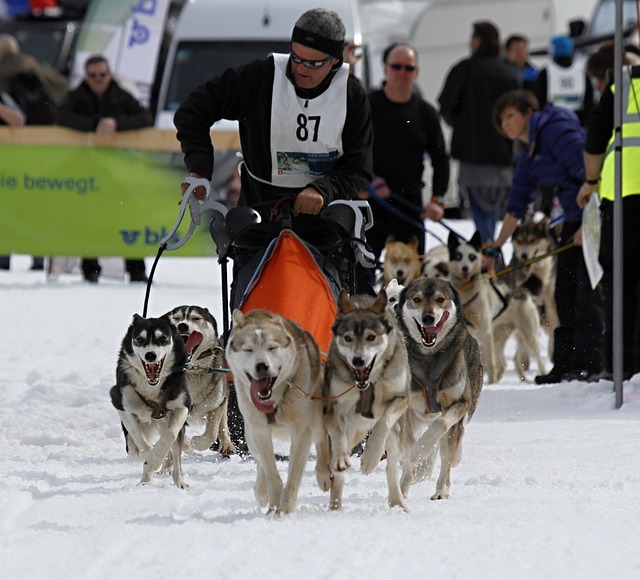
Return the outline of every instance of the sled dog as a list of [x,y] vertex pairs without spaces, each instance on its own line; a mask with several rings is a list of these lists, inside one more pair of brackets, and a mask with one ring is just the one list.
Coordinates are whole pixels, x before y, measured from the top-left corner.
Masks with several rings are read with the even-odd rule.
[[[125,438],[126,449],[129,456],[144,462],[141,484],[146,484],[150,482],[170,451],[173,458],[172,469],[173,480],[176,486],[184,489],[188,487],[184,480],[181,463],[181,449],[184,443],[184,428],[191,402],[183,370],[186,360],[185,347],[176,327],[163,318],[143,318],[136,314],[122,342],[116,370],[116,384],[110,391],[112,403],[118,412]],[[152,444],[153,437],[158,437],[156,443]]]
[[385,287],[385,291],[387,296],[387,308],[395,312],[399,299],[400,294],[404,287],[404,286],[398,283],[397,279],[393,278]]
[[[554,331],[560,325],[554,296],[556,272],[556,256],[550,256],[526,266],[523,270],[526,279],[522,283],[531,293],[543,312],[542,327],[549,336],[548,352],[549,358],[553,360]],[[549,219],[545,217],[536,222],[534,217],[528,216],[516,227],[512,235],[513,255],[515,259],[524,262],[545,254],[554,249],[555,242],[549,228]]]
[[529,382],[525,373],[529,368],[531,358],[536,360],[538,368],[538,374],[543,375],[547,373],[540,346],[540,335],[541,325],[538,308],[531,294],[528,289],[520,285],[524,275],[517,262],[513,260],[508,266],[515,268],[511,272],[502,278],[508,286],[509,298],[509,304],[494,321],[493,330],[495,345],[496,369],[497,381],[501,380],[506,369],[506,365],[504,353],[507,340],[513,335],[516,341],[514,360],[515,369],[522,382]]
[[[227,360],[234,376],[239,406],[245,422],[245,433],[249,451],[257,463],[257,476],[254,492],[259,505],[279,514],[295,512],[299,488],[312,443],[316,443],[316,475],[319,486],[324,491],[328,491],[330,486],[328,443],[323,421],[322,384],[319,350],[312,336],[295,323],[273,312],[257,309],[244,314],[237,308],[233,314],[233,326],[226,350]],[[272,438],[288,434],[291,442],[288,477],[285,487],[277,471]]]
[[194,305],[184,305],[175,308],[163,316],[176,326],[185,344],[187,359],[185,374],[191,401],[188,418],[188,425],[190,419],[201,421],[204,419],[205,427],[204,432],[200,435],[185,438],[185,452],[208,450],[218,440],[218,451],[224,455],[234,454],[236,450],[230,438],[227,412],[229,391],[224,360],[224,351],[219,340],[217,322],[208,309]]
[[334,335],[325,367],[324,395],[326,399],[325,422],[331,445],[331,480],[330,509],[341,509],[344,483],[344,471],[350,467],[350,451],[371,431],[359,463],[364,475],[372,474],[386,451],[386,469],[388,488],[388,502],[391,507],[399,506],[407,510],[399,485],[398,469],[401,452],[398,421],[406,409],[409,401],[409,370],[406,349],[393,314],[387,307],[387,296],[383,289],[376,297],[361,295],[350,297],[343,288],[338,298],[338,312],[333,328]]
[[397,279],[398,283],[403,285],[421,275],[421,262],[417,252],[418,244],[418,238],[414,235],[410,243],[406,243],[395,241],[392,237],[388,237],[385,243],[385,251],[383,265],[383,285],[386,286],[393,278]]
[[491,283],[488,278],[482,276],[482,269],[481,236],[477,230],[469,242],[461,241],[451,232],[448,239],[449,254],[449,279],[460,294],[463,312],[471,333],[479,344],[483,365],[488,375],[488,383],[494,383],[498,381],[493,326],[493,321],[505,307],[503,292],[492,287]]
[[422,276],[449,279],[449,251],[447,246],[442,245],[438,245],[426,253],[422,262]]
[[405,338],[412,378],[410,404],[402,420],[403,445],[405,449],[402,465],[401,489],[404,497],[408,497],[410,485],[430,476],[438,449],[440,453],[440,472],[432,500],[448,498],[450,487],[450,470],[461,460],[461,446],[465,423],[474,413],[483,384],[483,372],[478,344],[468,331],[463,316],[459,294],[450,282],[433,278],[421,278],[410,283],[401,294],[397,315],[400,329]]

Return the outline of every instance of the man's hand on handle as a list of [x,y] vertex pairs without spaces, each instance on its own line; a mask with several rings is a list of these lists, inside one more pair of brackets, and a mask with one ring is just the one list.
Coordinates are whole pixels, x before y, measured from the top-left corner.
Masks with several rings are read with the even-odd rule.
[[181,185],[181,194],[183,198],[187,193],[188,191],[192,191],[194,197],[200,201],[204,201],[209,197],[210,191],[210,181],[196,173],[192,172],[189,175]]

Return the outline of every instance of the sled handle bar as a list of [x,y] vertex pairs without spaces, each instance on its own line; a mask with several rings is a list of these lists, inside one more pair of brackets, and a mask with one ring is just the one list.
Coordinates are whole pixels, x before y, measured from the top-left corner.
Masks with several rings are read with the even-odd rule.
[[[207,210],[213,210],[224,218],[228,211],[225,205],[219,202],[209,198],[202,201],[198,200],[193,194],[193,188],[183,196],[180,206],[179,214],[176,222],[170,232],[160,240],[160,244],[164,246],[168,250],[176,250],[184,245],[191,237],[195,230],[200,224],[201,217]],[[191,219],[190,225],[184,236],[180,239],[173,243],[169,243],[171,239],[176,233],[185,215],[187,206],[189,207]]]

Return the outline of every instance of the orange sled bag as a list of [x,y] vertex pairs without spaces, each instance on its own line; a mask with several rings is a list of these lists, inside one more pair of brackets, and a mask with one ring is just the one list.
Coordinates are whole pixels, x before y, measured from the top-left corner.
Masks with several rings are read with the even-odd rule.
[[338,288],[334,285],[329,283],[310,248],[292,230],[283,230],[277,239],[273,240],[267,249],[245,292],[239,308],[244,313],[260,308],[274,312],[297,323],[315,338],[324,360],[332,338],[332,326],[337,313],[336,300]]

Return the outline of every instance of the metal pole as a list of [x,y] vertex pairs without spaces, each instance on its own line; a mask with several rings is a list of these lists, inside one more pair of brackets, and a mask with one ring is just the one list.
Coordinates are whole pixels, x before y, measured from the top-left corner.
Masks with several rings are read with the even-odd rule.
[[624,51],[622,30],[623,22],[623,0],[616,0],[616,11],[614,69],[615,92],[614,97],[614,145],[615,187],[613,213],[614,232],[613,237],[613,361],[612,359],[616,410],[623,405],[623,348],[631,348],[633,345],[624,345],[623,340],[623,233],[622,180],[622,136],[623,82],[622,78],[623,68],[623,55]]

